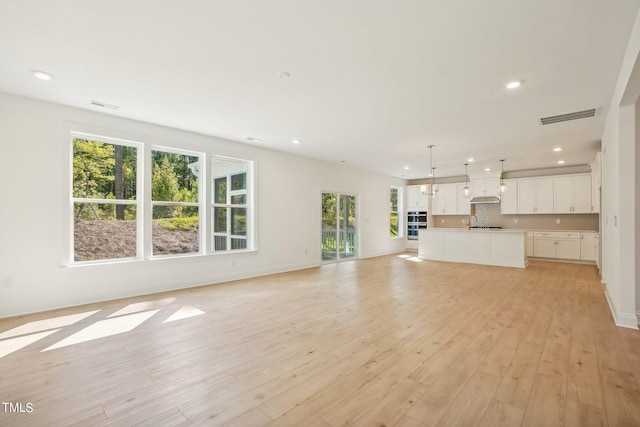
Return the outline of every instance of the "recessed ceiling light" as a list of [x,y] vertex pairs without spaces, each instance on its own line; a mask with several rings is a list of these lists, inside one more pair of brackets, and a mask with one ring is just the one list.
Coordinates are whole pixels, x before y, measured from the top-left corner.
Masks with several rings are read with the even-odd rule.
[[53,79],[53,75],[49,73],[43,71],[37,70],[32,70],[31,72],[35,77],[39,79],[48,81]]
[[565,161],[564,160],[560,160],[556,163],[561,164],[565,164]]
[[484,170],[487,172],[491,171],[491,168],[485,168]]
[[561,147],[557,147],[553,149],[554,152],[558,152],[562,151],[562,148]]
[[263,140],[258,138],[252,137],[248,137],[245,139],[251,142],[262,142]]
[[409,166],[404,166],[404,170],[409,170]]
[[515,80],[517,81],[512,81],[507,83],[505,86],[508,89],[515,89],[521,86],[523,82],[524,81],[519,80]]
[[276,74],[278,78],[282,79],[286,79],[292,76],[291,75],[291,74],[287,72],[283,71],[281,71]]
[[299,139],[293,139],[292,142],[294,144],[300,144],[302,141]]
[[473,158],[468,158],[467,161],[470,162],[470,163],[475,161],[475,159]]

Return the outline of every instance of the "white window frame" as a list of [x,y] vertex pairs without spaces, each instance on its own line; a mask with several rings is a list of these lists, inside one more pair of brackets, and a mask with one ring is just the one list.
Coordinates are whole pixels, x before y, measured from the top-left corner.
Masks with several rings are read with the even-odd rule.
[[[143,238],[144,211],[143,207],[144,201],[144,184],[143,180],[144,160],[145,155],[144,148],[144,144],[123,139],[101,136],[82,132],[70,131],[69,149],[70,163],[69,171],[70,173],[68,187],[70,191],[69,218],[70,224],[69,257],[70,265],[96,264],[137,260],[142,259],[144,255]],[[74,139],[84,139],[108,144],[125,146],[129,147],[136,148],[136,200],[131,200],[87,198],[74,197],[73,192],[73,177]],[[124,205],[132,205],[136,206],[136,257],[113,258],[96,260],[75,261],[75,238],[74,207],[75,203],[107,204]]]
[[[404,222],[403,199],[403,194],[404,188],[399,186],[391,185],[389,192],[389,226],[391,226],[391,217],[394,213],[397,214],[397,226],[398,228],[396,237],[389,235],[389,239],[400,239],[404,238]],[[397,211],[392,210],[391,201],[391,195],[393,190],[397,190]]]
[[[69,237],[65,244],[65,257],[64,264],[71,267],[76,266],[128,262],[140,262],[165,258],[187,257],[257,251],[257,246],[255,188],[256,190],[255,173],[257,165],[256,159],[225,156],[211,153],[172,147],[172,146],[155,144],[146,137],[136,141],[128,139],[126,135],[111,137],[96,133],[94,129],[77,126],[67,130],[69,138],[67,157],[69,163],[67,168],[69,175],[65,178],[68,191],[67,206],[66,233]],[[136,148],[136,200],[97,199],[74,197],[73,188],[73,159],[74,155],[73,142],[76,138]],[[99,203],[129,205],[134,205],[136,209],[136,256],[110,259],[75,261],[74,237],[74,203]],[[247,236],[231,236],[235,238],[246,238],[246,249],[214,251],[213,225],[213,210],[214,204],[213,193],[209,188],[213,181],[211,164],[215,160],[234,162],[246,165],[246,190],[236,190],[228,192],[226,205],[230,208],[240,207],[247,209]],[[200,162],[198,169],[198,202],[169,202],[152,200],[152,151],[163,151],[171,153],[198,157]],[[199,251],[190,253],[153,255],[152,227],[153,223],[153,206],[191,206],[198,207],[199,223]],[[246,205],[231,204],[231,196],[246,192]]]
[[[193,151],[158,145],[150,145],[148,149],[145,153],[149,170],[145,172],[147,187],[150,190],[147,192],[148,198],[145,204],[148,208],[145,213],[145,222],[148,228],[148,239],[146,239],[146,252],[149,258],[184,257],[207,253],[206,236],[206,211],[205,204],[206,196],[204,195],[207,190],[206,181],[206,154],[202,152]],[[187,156],[198,157],[200,165],[198,177],[198,202],[180,202],[158,201],[152,200],[153,187],[152,154],[153,151],[158,151]],[[153,235],[152,231],[153,217],[153,208],[156,206],[183,206],[198,207],[198,252],[153,255]]]
[[[255,211],[254,200],[254,182],[253,177],[254,161],[250,160],[214,155],[210,159],[211,177],[210,182],[212,190],[209,195],[211,201],[210,203],[211,241],[209,249],[214,254],[249,251],[255,250],[254,229],[255,231],[254,220]],[[233,190],[231,185],[232,177],[239,174],[230,172],[226,173],[218,173],[213,163],[219,161],[230,163],[236,163],[245,167],[245,189],[239,190]],[[231,232],[232,223],[231,210],[237,208],[245,209],[246,213],[246,236],[240,235],[233,235]],[[215,208],[223,208],[227,210],[226,232],[215,231]],[[225,177],[227,187],[225,203],[216,203],[215,196],[216,186],[215,181]],[[232,249],[232,239],[237,239],[246,240],[245,248]],[[225,237],[226,241],[225,243],[226,249],[222,250],[216,250],[215,246],[216,242],[216,238]],[[245,195],[245,204],[232,204],[232,196]]]

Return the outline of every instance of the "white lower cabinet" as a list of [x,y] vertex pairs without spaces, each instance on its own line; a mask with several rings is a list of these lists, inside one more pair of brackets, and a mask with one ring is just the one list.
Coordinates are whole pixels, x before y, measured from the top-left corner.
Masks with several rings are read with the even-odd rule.
[[532,231],[528,231],[526,237],[526,255],[529,257],[534,256],[534,232]]
[[534,256],[537,257],[552,258],[556,258],[556,232],[534,232]]
[[581,260],[581,232],[558,232],[556,242],[556,257],[562,259]]
[[[562,231],[529,231],[527,234],[527,251],[529,256],[547,258],[553,258],[571,260],[598,261],[598,236],[596,232]],[[533,248],[530,256],[529,254],[529,243],[530,237],[529,233],[533,234],[532,239]]]
[[553,258],[579,260],[581,259],[581,232],[534,232],[534,257]]

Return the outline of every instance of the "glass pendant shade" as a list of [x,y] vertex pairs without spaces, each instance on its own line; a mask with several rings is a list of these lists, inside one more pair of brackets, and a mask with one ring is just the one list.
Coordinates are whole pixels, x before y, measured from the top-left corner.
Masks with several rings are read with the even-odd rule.
[[503,180],[504,168],[504,163],[505,159],[502,159],[500,160],[501,164],[500,184],[500,185],[498,190],[499,194],[504,194],[507,190],[508,188],[506,184]]
[[435,198],[438,190],[437,186],[434,182],[435,178],[435,167],[433,167],[432,156],[432,148],[436,145],[430,145],[428,146],[429,150],[429,159],[431,174],[430,173],[431,181],[431,185],[429,190],[426,194],[431,198]]
[[463,195],[466,199],[467,198],[471,197],[471,188],[469,187],[468,172],[468,163],[466,163],[464,164],[465,168],[465,186],[463,189]]

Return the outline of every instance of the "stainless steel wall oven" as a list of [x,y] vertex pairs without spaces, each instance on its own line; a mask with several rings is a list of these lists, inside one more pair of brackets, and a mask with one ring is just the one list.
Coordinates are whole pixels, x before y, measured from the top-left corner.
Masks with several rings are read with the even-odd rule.
[[427,229],[427,211],[409,211],[407,215],[407,238],[410,240],[418,240],[418,233],[420,229]]

